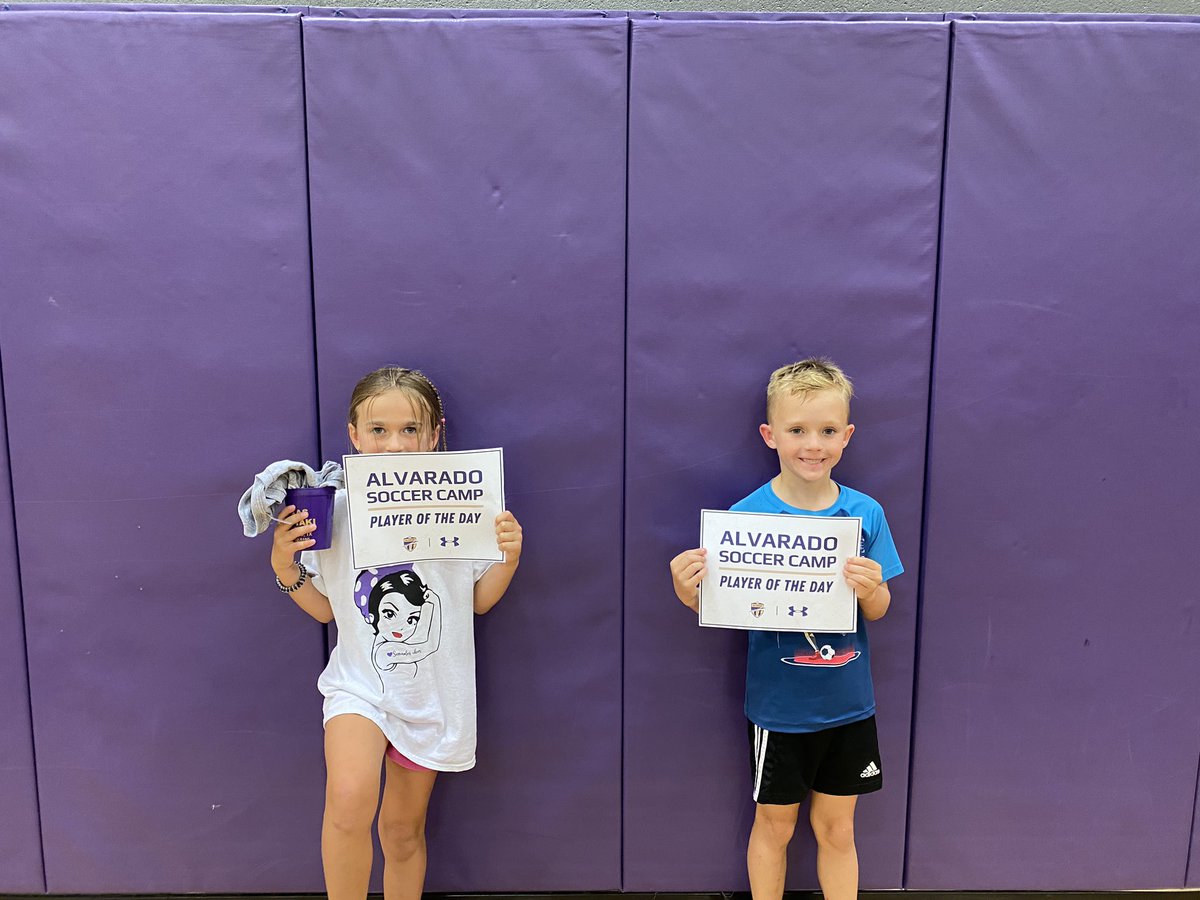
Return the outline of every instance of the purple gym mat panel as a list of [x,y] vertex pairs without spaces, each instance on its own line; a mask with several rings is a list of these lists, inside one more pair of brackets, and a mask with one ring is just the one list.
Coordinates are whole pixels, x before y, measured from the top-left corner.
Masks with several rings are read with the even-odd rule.
[[45,892],[42,862],[24,631],[7,446],[7,431],[4,399],[0,393],[0,619],[4,624],[0,631],[0,761],[0,807],[4,812],[4,828],[0,830],[0,892],[31,893]]
[[323,452],[331,458],[348,450],[345,421],[349,393],[359,376],[386,363],[427,371],[444,396],[450,449],[504,446],[507,502],[526,532],[521,567],[505,599],[477,624],[479,720],[478,767],[439,779],[429,814],[429,891],[613,890],[620,887],[621,656],[620,607],[627,21],[595,18],[396,19],[310,18],[304,20],[313,248]]
[[8,230],[0,249],[0,327],[48,892],[55,893],[287,892],[320,889],[318,834],[322,789],[319,699],[313,685],[323,657],[322,630],[276,591],[269,574],[267,541],[242,538],[236,503],[256,472],[275,458],[315,458],[316,442],[299,20],[296,15],[28,12],[0,18],[0,203]]
[[[949,28],[941,23],[633,21],[630,106],[627,475],[625,533],[625,889],[633,891],[746,890],[745,843],[753,813],[743,700],[745,635],[700,627],[673,595],[668,567],[671,557],[698,542],[700,508],[726,508],[778,472],[778,459],[760,440],[767,378],[775,368],[809,355],[832,355],[859,386],[851,417],[858,429],[835,476],[882,502],[908,572],[894,582],[892,611],[871,629],[886,789],[859,805],[858,834],[864,888],[901,887],[922,490]],[[789,887],[815,887],[812,835],[802,822],[793,845]]]
[[1197,233],[1200,229],[1200,118],[1187,114],[1200,107],[1200,27],[1190,24],[957,22],[949,111],[943,245],[933,394],[920,671],[916,710],[907,888],[926,890],[1071,890],[1181,887],[1185,882],[1200,743],[1200,657],[1193,651],[1196,604],[1189,574],[1179,568],[1180,545],[1200,496],[1194,473],[1200,379]]

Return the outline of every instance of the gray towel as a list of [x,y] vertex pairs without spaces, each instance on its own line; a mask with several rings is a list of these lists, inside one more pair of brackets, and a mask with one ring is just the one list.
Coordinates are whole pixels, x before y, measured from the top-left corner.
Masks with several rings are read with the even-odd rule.
[[272,464],[256,476],[251,486],[243,495],[238,505],[238,512],[243,524],[244,534],[250,538],[266,531],[272,518],[284,500],[286,490],[290,488],[332,486],[336,488],[344,488],[344,474],[340,464],[332,461],[325,462],[319,473],[306,464],[290,460],[282,460]]

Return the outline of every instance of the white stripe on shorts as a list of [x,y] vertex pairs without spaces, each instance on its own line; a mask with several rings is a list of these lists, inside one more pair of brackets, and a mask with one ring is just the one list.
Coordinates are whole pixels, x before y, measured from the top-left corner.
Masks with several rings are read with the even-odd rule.
[[755,724],[754,728],[755,750],[754,783],[753,798],[757,803],[758,800],[770,732]]

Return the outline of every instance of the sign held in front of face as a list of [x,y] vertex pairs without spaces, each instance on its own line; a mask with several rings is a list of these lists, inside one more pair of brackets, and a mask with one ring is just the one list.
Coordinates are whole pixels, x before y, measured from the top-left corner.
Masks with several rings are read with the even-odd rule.
[[701,546],[707,550],[707,574],[700,586],[700,625],[714,627],[820,633],[848,633],[856,630],[858,606],[855,593],[843,574],[848,558],[860,555],[861,519],[856,517],[831,517],[701,510]]
[[501,449],[445,452],[356,454],[343,456],[348,506],[353,565],[359,570],[422,560],[447,559],[503,561],[504,555],[497,545],[494,520],[504,508],[503,453]]

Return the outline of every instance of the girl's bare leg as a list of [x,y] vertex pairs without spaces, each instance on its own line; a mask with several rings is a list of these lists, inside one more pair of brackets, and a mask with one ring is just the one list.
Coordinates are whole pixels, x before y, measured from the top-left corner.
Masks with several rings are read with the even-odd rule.
[[325,752],[327,776],[325,805],[321,841],[326,888],[329,900],[363,900],[367,897],[373,853],[371,828],[379,801],[380,767],[388,742],[377,725],[362,716],[347,714],[331,718],[325,725]]
[[437,773],[432,771],[412,771],[388,759],[386,763],[386,780],[379,817],[378,830],[384,857],[384,900],[420,900],[424,882],[426,867],[425,823],[429,800]]

